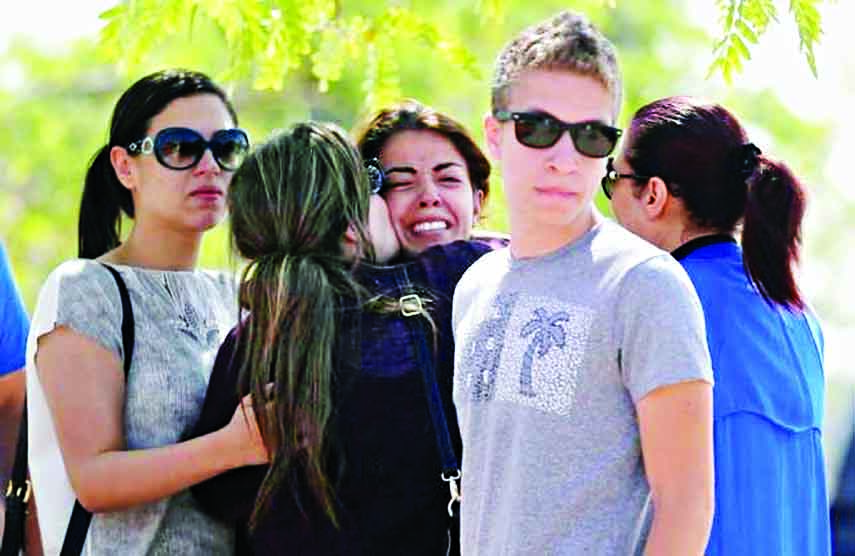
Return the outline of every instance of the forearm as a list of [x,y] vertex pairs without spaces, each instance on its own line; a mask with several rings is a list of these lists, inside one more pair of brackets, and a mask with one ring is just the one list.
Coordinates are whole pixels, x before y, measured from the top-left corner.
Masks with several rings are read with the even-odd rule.
[[642,451],[647,478],[651,489],[654,519],[644,556],[687,555],[702,555],[706,547],[712,522],[714,506],[714,482],[712,436],[712,389],[710,384],[702,381],[692,381],[659,388],[644,397],[638,404]]
[[644,553],[647,556],[662,556],[678,554],[685,555],[703,555],[707,544],[713,517],[713,493],[698,490],[698,492],[676,496],[653,503],[654,518]]
[[141,450],[104,452],[76,465],[74,473],[70,473],[74,490],[81,504],[91,512],[104,512],[122,510],[136,505],[153,502],[173,495],[197,483],[230,469],[243,465],[240,456],[240,450],[230,443],[228,435],[221,430],[188,441],[161,447]]

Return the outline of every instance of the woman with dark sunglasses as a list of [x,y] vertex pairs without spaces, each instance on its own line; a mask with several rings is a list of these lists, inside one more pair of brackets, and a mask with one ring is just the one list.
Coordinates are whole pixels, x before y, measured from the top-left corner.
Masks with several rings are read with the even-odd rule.
[[380,167],[365,169],[358,151],[341,129],[330,124],[304,123],[278,135],[254,151],[236,173],[228,195],[232,243],[248,264],[242,274],[239,299],[248,316],[228,337],[216,359],[196,435],[223,427],[244,394],[251,393],[271,458],[270,465],[233,470],[195,486],[193,490],[206,509],[238,527],[240,554],[445,556],[459,553],[452,512],[459,467],[450,436],[459,439],[450,396],[452,344],[450,316],[453,289],[465,269],[490,248],[480,243],[460,241],[434,246],[398,265],[381,266],[396,255],[398,246],[380,190],[384,180]]
[[714,374],[715,515],[706,555],[766,554],[811,556],[829,554],[829,516],[825,482],[822,431],[824,394],[823,342],[819,324],[796,283],[795,266],[799,259],[806,190],[786,165],[763,154],[748,138],[736,118],[720,105],[686,97],[671,97],[652,102],[635,112],[622,153],[611,164],[602,184],[618,220],[632,231],[667,250],[682,263],[693,282],[703,306]]
[[[202,236],[222,220],[230,179],[249,147],[246,134],[236,128],[237,116],[225,93],[205,75],[188,71],[161,71],[142,78],[123,93],[113,112],[108,143],[100,148],[87,169],[79,220],[79,259],[65,262],[53,271],[42,288],[32,322],[27,355],[29,462],[45,553],[126,554],[232,554],[234,549],[234,530],[203,514],[186,488],[227,469],[264,462],[267,458],[250,406],[236,413],[226,426],[202,438],[181,442],[199,415],[214,355],[238,316],[232,279],[195,268]],[[109,270],[116,271],[127,289],[132,320],[132,344],[123,329],[130,315],[124,314],[119,285]],[[122,213],[134,221],[126,238],[121,236]]]

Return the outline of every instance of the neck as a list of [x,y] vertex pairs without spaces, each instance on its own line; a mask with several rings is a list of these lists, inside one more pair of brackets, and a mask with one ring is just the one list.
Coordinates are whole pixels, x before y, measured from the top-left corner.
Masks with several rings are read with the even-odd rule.
[[536,257],[548,254],[579,239],[601,221],[602,217],[598,211],[592,207],[590,211],[583,214],[576,220],[564,226],[547,226],[542,222],[515,222],[512,216],[510,221],[511,234],[510,247],[512,255],[516,258],[527,258]]
[[665,232],[662,236],[659,241],[655,242],[659,247],[666,251],[671,252],[688,242],[696,238],[716,234],[722,233],[721,231],[709,228],[695,228],[683,227],[669,232]]
[[153,225],[148,225],[144,222],[136,222],[127,239],[117,248],[104,256],[105,261],[125,265],[160,270],[173,270],[177,271],[192,270],[196,267],[203,232],[194,232],[190,233]]

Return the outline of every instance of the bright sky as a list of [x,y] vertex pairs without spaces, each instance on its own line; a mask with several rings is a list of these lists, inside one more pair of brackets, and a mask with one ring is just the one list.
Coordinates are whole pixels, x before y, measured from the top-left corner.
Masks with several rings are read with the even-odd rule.
[[59,45],[70,38],[95,34],[103,26],[97,15],[116,4],[116,0],[75,0],[71,2],[60,0],[29,0],[17,3],[12,16],[8,12],[0,21],[0,51],[5,50],[11,36],[21,34],[35,38],[44,45]]

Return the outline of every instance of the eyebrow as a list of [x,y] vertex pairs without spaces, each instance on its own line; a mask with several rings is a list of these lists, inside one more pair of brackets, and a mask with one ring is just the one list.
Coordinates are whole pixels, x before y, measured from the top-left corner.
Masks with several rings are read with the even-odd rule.
[[438,172],[454,166],[458,167],[463,168],[463,166],[456,162],[451,161],[436,165],[432,170],[435,172]]
[[[415,175],[417,172],[415,168],[408,166],[395,166],[384,170],[387,175],[394,173],[402,173]],[[457,167],[464,168],[459,162],[449,161],[450,162],[440,163],[432,168],[432,172],[439,172],[452,167]]]

